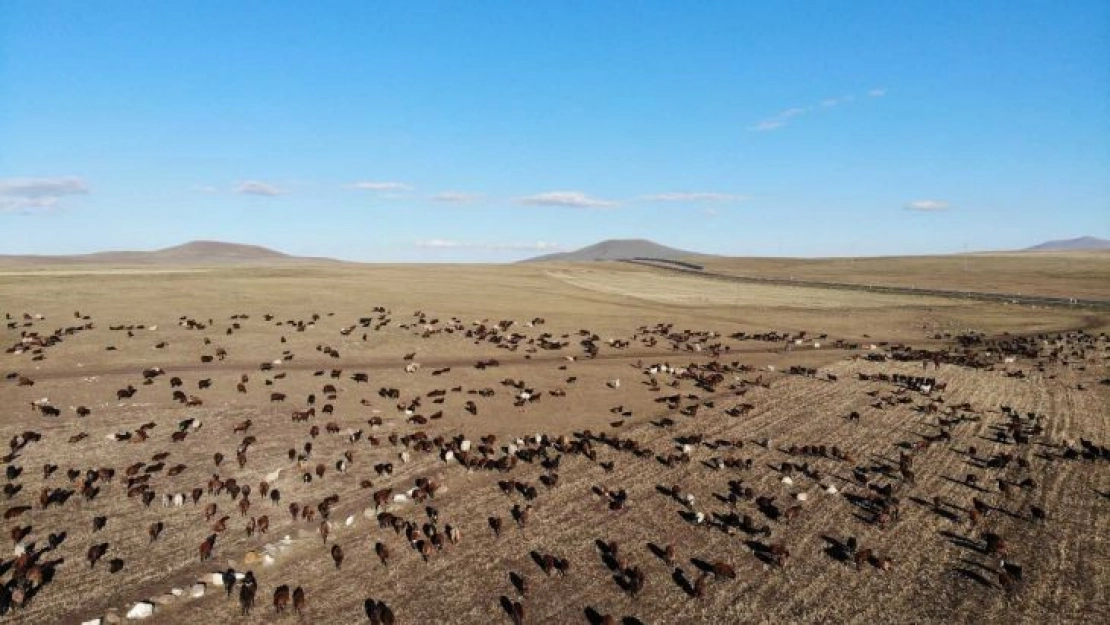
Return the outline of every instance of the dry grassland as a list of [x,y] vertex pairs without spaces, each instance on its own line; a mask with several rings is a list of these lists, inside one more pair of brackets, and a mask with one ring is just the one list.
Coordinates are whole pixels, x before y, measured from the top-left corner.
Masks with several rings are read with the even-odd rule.
[[989,292],[1087,299],[1110,299],[1110,251],[1073,252],[1008,252],[919,257],[799,259],[729,258],[712,257],[698,260],[709,271],[723,274],[775,278],[978,292]]
[[[948,364],[925,372],[948,387],[926,395],[858,374],[922,374],[921,362],[866,361],[895,343],[956,351],[954,336],[971,330],[995,337],[1083,329],[1092,336],[1110,327],[1107,314],[926,298],[731,284],[610,264],[491,266],[309,266],[144,273],[135,269],[91,275],[67,271],[0,272],[0,309],[16,327],[0,330],[4,348],[17,344],[22,334],[93,324],[42,350],[0,354],[0,372],[28,376],[34,386],[0,379],[0,438],[6,441],[30,429],[43,437],[10,456],[8,466],[22,467],[1,507],[28,505],[33,509],[3,522],[5,532],[29,526],[23,541],[42,564],[55,563],[53,578],[0,622],[66,624],[125,612],[135,601],[158,598],[155,623],[365,623],[364,600],[384,600],[402,623],[512,623],[502,599],[523,604],[526,623],[599,623],[601,615],[643,623],[1087,623],[1110,611],[1110,467],[1107,460],[1064,459],[1065,442],[1110,445],[1108,342],[1067,343],[1067,364],[1022,355],[985,369]],[[494,433],[494,459],[517,437],[572,435],[590,430],[596,459],[547,448],[550,459],[561,455],[556,488],[540,485],[549,468],[521,459],[510,472],[465,469],[440,457],[389,443],[389,434],[479,438]],[[378,526],[370,493],[384,487],[404,493],[421,477],[441,485],[433,500],[390,504],[390,512],[423,526],[428,504],[463,537],[424,561],[403,536]],[[260,583],[255,608],[248,617],[216,586],[194,599],[166,596],[229,566],[253,570]],[[161,496],[205,487],[214,472],[255,488],[246,517],[228,494],[202,496],[198,505],[163,508]],[[39,506],[42,489],[73,489],[66,470],[114,467],[118,475],[90,501],[76,494],[60,505]],[[643,369],[653,363],[694,366],[739,363],[711,392],[687,378],[659,373],[655,391]],[[1025,445],[997,441],[1004,405],[1040,416],[1046,431]],[[880,528],[865,500],[876,493],[852,474],[869,467],[871,485],[898,487],[900,519]],[[158,497],[148,508],[126,492],[124,468],[142,462],[141,475],[158,452],[170,453],[148,484]],[[801,513],[789,522],[769,520],[752,501],[727,502],[730,479]],[[336,493],[327,547],[311,522],[290,519],[289,502],[312,505]],[[983,552],[984,530],[1004,536],[1007,560],[1023,565],[1023,579],[1011,594],[1000,587],[1000,556]],[[646,585],[636,597],[626,591],[596,541],[617,542],[621,564],[642,570]],[[832,543],[849,537],[892,563],[889,571],[840,561]],[[306,614],[275,616],[270,597],[280,583],[306,589]],[[213,531],[201,510],[213,501],[229,519],[208,562],[199,561],[198,546]],[[903,446],[937,435],[948,407],[966,403],[947,440],[913,452]],[[306,484],[286,451],[314,444],[308,466],[325,465],[324,476]],[[690,594],[703,566],[720,560],[735,568],[736,580],[707,578],[701,598]],[[834,445],[850,453],[851,461],[789,455],[790,445]],[[714,522],[734,510],[772,529],[769,539]],[[734,332],[794,334],[809,331],[802,343],[729,338]],[[335,410],[295,424],[291,411],[306,408],[309,393]],[[278,468],[281,503],[275,506],[257,494],[258,484]],[[771,543],[785,544],[792,555],[781,568],[759,558],[759,548]],[[567,558],[570,573],[546,575],[531,553]],[[499,345],[464,332],[512,319]],[[542,393],[542,400],[517,406],[507,377]],[[642,458],[598,440],[601,432],[653,451]],[[190,408],[171,399],[170,376],[204,403]],[[536,499],[501,493],[499,479],[535,485]],[[782,480],[783,462],[807,463],[820,474]],[[658,324],[715,335],[666,336],[637,330]],[[191,417],[204,423],[181,442],[170,441],[178,423]],[[110,437],[154,423],[145,442],[118,442]],[[613,511],[596,488],[627,492],[624,509]],[[268,514],[270,532],[247,537],[246,520]],[[899,453],[913,454],[914,484],[898,476]],[[597,335],[598,357],[588,359],[580,342],[580,329]],[[967,520],[975,497],[992,508],[974,529]],[[714,468],[714,458],[752,459],[752,469]],[[235,449],[248,434],[256,437],[242,469],[235,462]],[[685,463],[660,463],[695,435]],[[5,549],[2,581],[16,587],[12,552]],[[513,523],[512,506],[533,506],[527,526]],[[43,417],[30,406],[44,397],[62,414]],[[987,468],[985,460],[1008,452],[1016,460],[1005,468]],[[662,492],[675,485],[694,496],[689,506]],[[107,542],[104,559],[90,568],[85,552]],[[419,425],[398,407],[420,397]],[[379,540],[394,554],[387,568],[373,554]],[[792,364],[818,369],[816,378],[784,373]],[[157,366],[167,373],[144,386],[142,369]],[[559,350],[538,347],[542,334],[569,344]],[[528,578],[527,597],[510,583],[510,572]],[[328,552],[338,543],[347,556],[338,570]],[[1096,278],[1073,288],[1102,293],[1106,286]],[[673,567],[652,550],[674,544]],[[351,470],[340,474],[334,465],[351,450]],[[159,520],[166,528],[152,543],[146,529]],[[491,515],[505,522],[499,539],[489,529]],[[50,534],[64,533],[58,548],[44,551]],[[393,462],[393,475],[379,476],[373,466]],[[399,388],[399,399],[382,398],[379,388]],[[677,410],[656,400],[680,393]],[[116,390],[132,384],[138,392],[118,400]],[[1033,505],[1046,510],[1046,522],[1031,519]],[[91,531],[97,515],[109,517],[104,530]],[[204,330],[182,327],[182,317],[205,324]],[[481,371],[473,365],[488,358],[501,364]],[[326,401],[322,386],[336,385],[336,399]],[[699,511],[710,521],[699,527],[688,518]],[[1054,277],[1031,286],[1052,293]],[[245,394],[235,389],[243,373],[250,377]],[[253,426],[243,434],[231,429],[249,418]],[[743,403],[752,406],[739,417],[727,412]],[[942,514],[932,508],[935,495],[946,501]],[[269,547],[274,563],[254,561]],[[200,360],[225,348],[227,359]],[[440,405],[427,394],[445,389]],[[467,392],[493,388],[492,398]],[[999,493],[998,479],[1015,486]]]

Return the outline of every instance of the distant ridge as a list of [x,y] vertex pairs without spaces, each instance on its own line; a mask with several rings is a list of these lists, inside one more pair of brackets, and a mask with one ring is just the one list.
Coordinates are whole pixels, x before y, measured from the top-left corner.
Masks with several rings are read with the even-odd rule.
[[640,239],[610,239],[571,252],[547,254],[520,261],[525,263],[538,262],[583,262],[613,260],[626,260],[640,258],[675,260],[701,256],[697,253],[664,246],[648,240]]
[[186,265],[257,265],[317,262],[338,262],[331,259],[293,256],[260,246],[205,240],[200,240],[152,251],[110,251],[73,255],[0,255],[0,264],[19,265],[84,264],[109,265],[152,265],[163,266]]
[[1106,250],[1110,249],[1110,240],[1089,236],[1085,236],[1072,239],[1048,241],[1025,249],[1028,251],[1067,251],[1090,250]]

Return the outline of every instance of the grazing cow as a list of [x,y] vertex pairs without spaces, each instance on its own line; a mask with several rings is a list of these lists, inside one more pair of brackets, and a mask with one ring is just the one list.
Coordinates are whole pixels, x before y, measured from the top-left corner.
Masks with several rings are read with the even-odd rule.
[[298,586],[293,590],[293,606],[294,612],[300,615],[303,614],[306,607],[306,601],[305,592],[302,587]]
[[273,599],[273,604],[277,614],[283,614],[290,601],[290,587],[284,584],[277,587],[274,592]]
[[331,556],[334,562],[337,569],[340,569],[344,558],[343,549],[337,544],[332,546],[331,552]]
[[257,590],[257,583],[252,571],[248,571],[245,576],[240,586],[239,597],[239,601],[241,609],[241,614],[244,616],[249,615],[251,608],[253,608],[255,597]]
[[90,546],[87,552],[87,559],[90,565],[90,568],[94,567],[98,560],[104,556],[108,548],[108,543],[102,543]]
[[237,576],[235,571],[233,568],[229,568],[221,573],[221,581],[225,589],[227,597],[230,598],[237,580]]
[[717,561],[712,564],[712,573],[716,579],[727,579],[734,580],[737,576],[735,569],[730,565],[723,561]]
[[201,563],[211,558],[216,539],[216,534],[210,534],[201,544],[199,548],[199,552]]
[[788,548],[782,543],[775,542],[771,544],[768,550],[769,555],[777,566],[783,567],[791,554]]

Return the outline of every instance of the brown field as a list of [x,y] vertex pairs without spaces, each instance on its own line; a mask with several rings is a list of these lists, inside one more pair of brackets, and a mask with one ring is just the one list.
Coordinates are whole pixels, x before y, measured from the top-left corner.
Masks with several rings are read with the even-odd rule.
[[1087,299],[1110,299],[1110,251],[1039,252],[1003,252],[913,257],[793,259],[705,257],[696,261],[708,271],[722,274],[807,281],[820,281],[867,285],[1000,293]]
[[[155,622],[167,623],[367,622],[365,599],[385,600],[401,623],[512,623],[504,601],[522,603],[527,623],[643,622],[648,623],[1087,623],[1110,610],[1110,470],[1107,457],[1066,459],[1067,445],[1110,445],[1107,329],[1110,315],[1097,312],[791,287],[733,284],[610,263],[494,266],[296,266],[168,270],[60,268],[0,270],[0,312],[10,316],[0,334],[7,349],[29,334],[88,326],[43,349],[9,350],[0,356],[0,372],[30,377],[33,387],[0,379],[0,438],[38,431],[42,439],[12,452],[3,509],[32,506],[3,529],[30,528],[21,543],[47,575],[0,622],[75,623],[107,615],[122,617],[136,600],[156,600]],[[1033,267],[1022,256],[991,256],[977,267],[976,289],[1106,297],[1106,260],[1072,271],[1052,257]],[[520,452],[512,470],[467,469],[439,454],[391,443],[388,437],[416,434],[473,441],[494,433],[490,459],[507,458],[506,446],[537,434],[589,441],[595,458],[543,446],[556,471]],[[441,486],[432,500],[389,503],[388,511],[423,527],[428,505],[438,509],[438,532],[456,526],[462,539],[423,559],[404,536],[378,526],[371,493],[383,488],[406,492],[422,477]],[[254,572],[259,585],[253,613],[241,617],[238,601],[209,583],[203,597],[188,598],[191,584],[229,566]],[[960,356],[956,337],[973,331],[988,339],[967,349],[980,366],[867,360],[899,343]],[[856,278],[962,289],[973,283],[923,262],[906,261],[901,275],[875,261]],[[43,509],[40,492],[77,488],[66,471],[113,467],[117,476],[89,500],[79,494]],[[1036,415],[1044,430],[1023,445],[995,438],[1008,421],[1001,406]],[[125,468],[139,462],[142,475],[158,452],[170,453],[148,482],[156,497],[149,507],[127,494]],[[751,500],[727,501],[731,479],[800,513],[789,522],[769,518]],[[314,506],[335,493],[326,547],[312,522],[290,519],[289,502]],[[985,553],[983,532],[1004,537],[1007,561],[1023,566],[1022,579],[1009,593],[1000,586],[1000,555]],[[691,377],[643,371],[663,362],[695,371],[716,362],[728,369],[720,381],[700,389]],[[948,388],[925,393],[859,376],[878,373],[933,376]],[[281,583],[307,592],[305,614],[276,616],[271,596]],[[834,545],[850,536],[890,564],[889,570],[843,560]],[[253,488],[245,517],[230,495],[206,492],[213,473]],[[229,519],[206,563],[197,548],[213,531],[202,510],[211,502]],[[1036,354],[1006,354],[995,340],[1050,332]],[[869,507],[888,484],[900,501],[898,518],[882,525]],[[286,451],[314,444],[306,468],[325,465],[325,475],[306,484]],[[706,578],[702,597],[691,596],[704,566],[720,561],[735,569],[736,579]],[[720,521],[732,510],[772,529],[768,539]],[[789,454],[791,445],[838,446],[850,459]],[[206,489],[198,504],[163,508],[162,494]],[[23,585],[10,543],[0,577],[9,591]],[[279,468],[280,506],[257,495],[259,483]],[[825,280],[832,270],[798,265],[759,269]],[[641,569],[646,583],[634,597],[615,563]],[[545,574],[532,554],[566,558],[570,572]],[[507,379],[521,380],[542,399],[517,405]],[[502,320],[515,322],[494,341],[466,333]],[[536,486],[535,499],[500,492],[504,479]],[[172,399],[174,375],[202,405],[186,406]],[[778,567],[759,550],[775,542],[792,554]],[[735,332],[799,335],[800,341],[731,338]],[[320,414],[306,422],[291,422],[313,393]],[[246,536],[247,520],[269,515],[269,533]],[[204,424],[177,443],[170,437],[187,417]],[[599,490],[627,492],[624,508],[612,511]],[[153,422],[145,442],[111,440]],[[990,508],[973,529],[968,520],[975,497]],[[952,419],[949,441],[919,444],[942,431],[938,419]],[[598,336],[596,358],[585,354],[580,329]],[[815,469],[784,483],[783,462]],[[235,449],[248,434],[256,437],[240,469]],[[716,468],[715,459],[751,459],[751,468]],[[44,397],[62,413],[51,418],[30,407]],[[902,453],[912,456],[913,484],[898,473]],[[513,523],[512,506],[532,506],[527,525]],[[90,545],[109,545],[94,567],[85,558]],[[694,497],[688,506],[664,491],[675,485]],[[388,568],[374,554],[379,540],[393,553]],[[157,366],[167,373],[144,386],[142,370]],[[597,541],[619,543],[618,558],[606,557]],[[420,425],[402,410],[419,396]],[[329,553],[335,543],[347,556],[338,570]],[[1006,468],[986,465],[1002,453],[1015,457]],[[567,345],[551,350],[538,345],[543,334]],[[349,472],[335,470],[346,451],[354,452]],[[794,365],[817,369],[814,377],[786,373]],[[509,580],[512,573],[528,579],[526,596]],[[166,528],[152,543],[146,530],[159,520]],[[491,515],[505,522],[499,539],[489,529]],[[658,555],[668,543],[676,548],[673,565]],[[391,461],[393,475],[377,475],[374,465]],[[539,478],[555,471],[559,484],[548,489]],[[398,400],[380,397],[380,388],[398,388]],[[109,517],[104,530],[91,531],[97,515]],[[473,364],[490,358],[501,364],[481,371]],[[241,374],[249,374],[246,394],[235,390]],[[135,386],[134,396],[117,400],[116,390]],[[688,461],[666,464],[661,459],[684,452]],[[1047,511],[1043,522],[1031,518],[1032,505]],[[248,418],[253,426],[243,434],[231,429]],[[670,337],[646,331],[670,323]],[[337,386],[335,400],[325,399],[323,385]],[[674,409],[657,399],[680,393]],[[62,533],[65,539],[49,550],[48,536]],[[427,393],[446,389],[441,405]],[[864,468],[870,487],[852,476]],[[202,360],[226,349],[226,359]]]

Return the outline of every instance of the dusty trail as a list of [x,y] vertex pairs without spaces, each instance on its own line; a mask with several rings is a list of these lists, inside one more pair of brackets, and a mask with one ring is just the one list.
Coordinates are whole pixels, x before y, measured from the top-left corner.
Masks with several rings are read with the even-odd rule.
[[[273,373],[340,369],[349,374],[356,371],[377,371],[402,369],[405,363],[395,356],[366,360],[290,360],[274,366]],[[715,359],[711,354],[704,352],[669,351],[660,349],[630,350],[613,353],[602,353],[593,358],[577,356],[575,361],[579,366],[591,363],[624,363],[642,360],[669,358],[682,362],[707,362]],[[140,375],[149,363],[131,365],[88,365],[76,370],[46,370],[29,374],[36,380],[69,380],[100,376]],[[169,376],[187,373],[225,373],[256,372],[259,368],[259,361],[226,360],[209,363],[181,363],[160,365]],[[566,361],[567,354],[543,354],[529,357],[515,355],[495,357],[502,366],[537,367]],[[433,358],[419,358],[419,363],[423,369],[450,367],[470,367],[483,358]],[[729,356],[759,354],[782,354],[781,350],[769,346],[736,347],[720,355],[720,360],[729,360]],[[830,347],[822,352],[829,360],[852,352]]]

